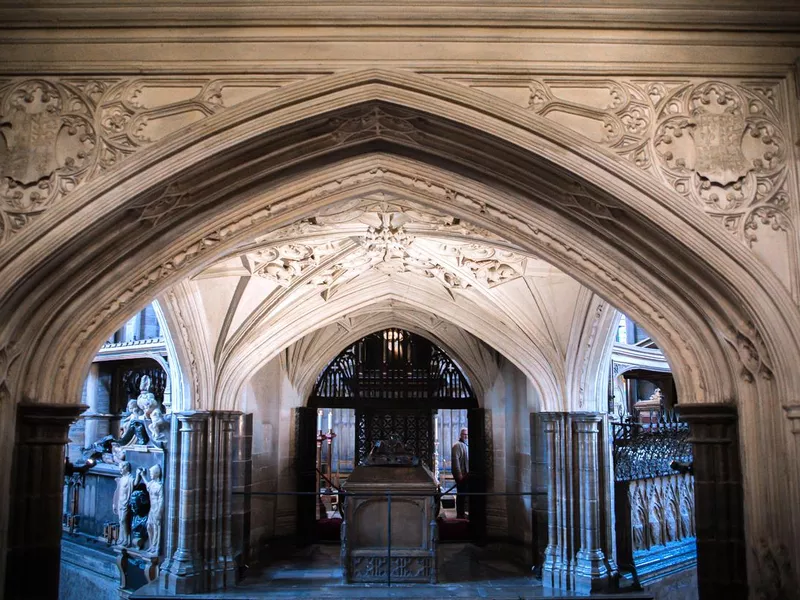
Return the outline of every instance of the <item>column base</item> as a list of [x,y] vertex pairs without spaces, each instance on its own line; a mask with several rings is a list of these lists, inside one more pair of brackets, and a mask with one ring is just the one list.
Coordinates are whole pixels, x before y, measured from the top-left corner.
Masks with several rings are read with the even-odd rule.
[[545,557],[542,572],[543,587],[558,590],[569,590],[573,589],[574,581],[572,565],[567,564],[565,565],[560,557],[552,550],[549,547],[545,552]]
[[603,553],[599,551],[589,552],[579,551],[576,558],[574,590],[580,592],[596,592],[606,590],[609,582],[609,573],[606,567]]

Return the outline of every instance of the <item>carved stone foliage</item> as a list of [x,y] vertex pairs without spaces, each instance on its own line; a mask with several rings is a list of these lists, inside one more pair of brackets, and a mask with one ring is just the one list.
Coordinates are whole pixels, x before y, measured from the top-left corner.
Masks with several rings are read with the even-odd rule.
[[681,541],[695,536],[694,482],[692,475],[681,474],[630,481],[628,488],[628,498],[631,515],[631,538],[634,551],[646,551],[658,546],[662,546]]
[[797,594],[797,587],[794,570],[792,566],[789,550],[782,544],[776,544],[771,540],[760,539],[751,550],[755,560],[758,577],[754,585],[755,597],[759,600],[787,600]]
[[[344,240],[330,241],[302,240],[306,243],[291,243],[258,249],[251,255],[255,264],[255,274],[287,287],[303,275],[308,275],[306,283],[326,288],[323,294],[326,299],[339,287],[371,269],[387,275],[409,273],[436,280],[447,289],[465,289],[478,285],[491,288],[522,276],[525,270],[526,258],[516,253],[489,245],[442,243],[416,237],[405,230],[407,225],[413,228],[414,223],[406,212],[385,212],[361,215],[362,219],[373,215],[380,224],[366,226],[366,230]],[[291,231],[311,231],[320,224],[306,221],[288,227]]]
[[[335,232],[363,232],[369,228],[388,227],[382,235],[387,235],[390,229],[400,227],[412,234],[426,233],[442,236],[468,236],[490,241],[501,241],[501,238],[484,229],[450,215],[435,212],[417,205],[412,201],[389,192],[381,192],[362,196],[321,209],[314,217],[301,220],[256,239],[258,244],[309,237],[316,237]],[[316,190],[307,200],[313,200],[320,192],[346,190],[349,183],[356,185],[367,183],[369,179],[387,174],[380,171],[367,174],[354,176],[351,181],[344,179],[336,182],[331,189]],[[412,188],[419,183],[430,188],[432,184],[422,181],[403,181]],[[391,174],[390,179],[404,179],[398,174]],[[452,191],[442,190],[443,194],[456,195]]]
[[285,244],[280,246],[271,247],[258,250],[254,253],[255,261],[255,269],[254,274],[277,283],[286,288],[297,278],[318,266],[323,257],[334,252],[336,248],[333,244],[321,244],[316,246],[304,244]]
[[280,86],[297,78],[277,77],[215,79],[158,79],[148,78],[126,79],[46,79],[12,80],[0,82],[0,243],[78,185],[113,167],[138,150],[170,134],[226,108]]
[[11,396],[11,369],[13,364],[20,354],[19,349],[13,343],[1,348],[0,349],[0,404],[8,401]]
[[761,225],[768,225],[774,230],[786,231],[791,227],[788,213],[789,195],[785,186],[787,157],[787,142],[781,128],[781,119],[770,94],[714,81],[695,85],[684,85],[669,93],[659,104],[653,142],[656,163],[665,181],[676,191],[720,221],[723,226],[750,245],[757,240],[757,231]]
[[[326,299],[339,286],[372,269],[385,274],[410,273],[437,280],[447,289],[466,289],[478,284],[491,288],[524,275],[526,260],[524,256],[486,243],[460,244],[430,240],[443,238],[471,236],[489,241],[497,239],[489,232],[453,217],[426,211],[381,193],[373,196],[346,202],[322,211],[317,216],[294,223],[256,240],[262,246],[250,254],[255,267],[254,273],[287,287],[303,275],[309,275],[306,283],[324,287]],[[284,240],[288,243],[264,247],[266,243]]]
[[528,109],[579,131],[594,141],[631,160],[640,167],[645,168],[651,164],[647,144],[654,119],[654,109],[646,93],[630,83],[610,80],[587,80],[550,79],[532,81],[529,86]]
[[[566,126],[614,152],[660,180],[714,217],[724,227],[752,247],[762,232],[791,232],[790,191],[786,185],[787,137],[782,125],[787,120],[780,90],[775,81],[752,82],[615,80],[588,78],[541,78],[529,82],[525,102],[513,86],[483,88],[528,106],[535,113]],[[468,81],[475,88],[486,82]],[[784,248],[781,252],[792,259],[790,250]]]

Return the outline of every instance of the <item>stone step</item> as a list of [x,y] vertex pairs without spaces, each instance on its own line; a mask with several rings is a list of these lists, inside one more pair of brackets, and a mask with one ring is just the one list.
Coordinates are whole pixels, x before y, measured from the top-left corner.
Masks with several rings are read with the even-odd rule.
[[540,586],[503,585],[497,582],[480,582],[432,585],[420,584],[400,584],[389,587],[381,584],[353,584],[316,585],[287,584],[282,585],[268,585],[258,584],[237,586],[224,591],[205,594],[173,595],[166,594],[153,583],[142,588],[130,596],[131,600],[172,600],[183,597],[187,600],[213,599],[259,600],[265,598],[288,600],[330,599],[367,600],[393,599],[438,600],[443,598],[461,600],[483,600],[490,598],[497,600],[574,600],[578,598],[590,598],[594,600],[653,600],[653,594],[648,592],[633,592],[581,594],[544,589]]

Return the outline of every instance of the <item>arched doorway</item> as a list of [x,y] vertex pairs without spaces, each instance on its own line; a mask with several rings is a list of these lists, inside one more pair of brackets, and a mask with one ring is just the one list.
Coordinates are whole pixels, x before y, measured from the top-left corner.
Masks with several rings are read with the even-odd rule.
[[[746,523],[751,539],[786,536],[786,544],[797,544],[779,523],[796,522],[791,502],[781,502],[777,476],[750,468],[760,461],[777,461],[791,449],[785,436],[759,440],[755,424],[786,432],[780,405],[798,386],[798,314],[784,288],[749,253],[712,227],[696,228],[706,217],[634,170],[535,116],[476,92],[407,73],[361,72],[288,87],[212,119],[137,156],[116,171],[78,189],[10,241],[2,272],[6,285],[1,302],[10,317],[2,333],[7,363],[14,362],[14,374],[4,377],[5,422],[14,422],[17,402],[64,405],[75,401],[94,349],[124,317],[178,280],[253,236],[347,199],[354,190],[402,190],[421,203],[445,208],[457,218],[469,220],[554,263],[628,313],[650,331],[672,362],[680,397],[690,403],[738,406],[748,479],[744,489],[747,505],[763,507]],[[221,410],[232,397],[212,386],[194,388],[193,406]],[[55,253],[71,260],[55,273],[49,261]],[[721,536],[741,548],[734,531]],[[19,410],[21,420],[35,407]]]
[[[402,328],[388,328],[365,336],[338,354],[320,374],[308,399],[307,408],[297,416],[306,422],[299,425],[298,431],[316,430],[321,440],[326,417],[330,435],[333,423],[339,424],[340,419],[333,420],[333,409],[346,409],[353,413],[352,431],[337,433],[353,445],[344,450],[353,467],[361,464],[378,441],[388,441],[391,436],[398,436],[407,449],[437,479],[441,490],[440,468],[449,469],[449,444],[439,446],[439,411],[458,411],[463,413],[462,425],[473,424],[474,434],[471,444],[471,474],[474,491],[483,492],[485,488],[486,459],[483,415],[475,395],[464,373],[447,353],[425,337]],[[317,453],[317,473],[314,484],[303,479],[315,471],[312,467],[313,452],[308,440],[298,436],[298,444],[305,444],[297,453],[300,461],[298,490],[321,489],[320,476],[330,487],[334,478],[331,460]],[[479,498],[472,503],[470,515],[475,537],[482,537],[485,526],[485,508]],[[298,525],[303,535],[306,523],[313,520],[315,506],[305,498],[299,498]],[[336,473],[337,483],[347,479],[348,471]],[[316,419],[316,428],[311,424]]]

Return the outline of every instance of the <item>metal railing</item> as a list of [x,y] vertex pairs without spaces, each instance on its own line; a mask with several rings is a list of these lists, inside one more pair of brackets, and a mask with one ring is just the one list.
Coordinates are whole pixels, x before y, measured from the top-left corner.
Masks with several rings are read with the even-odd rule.
[[613,455],[616,481],[626,481],[670,475],[676,473],[669,465],[673,460],[688,464],[692,463],[693,457],[688,424],[679,421],[674,416],[664,416],[658,420],[648,423],[613,423]]

